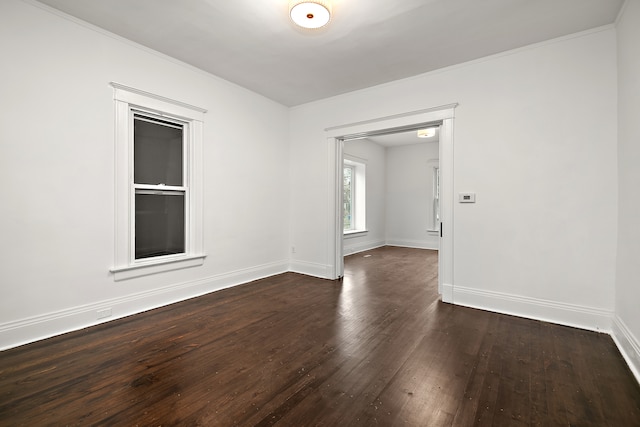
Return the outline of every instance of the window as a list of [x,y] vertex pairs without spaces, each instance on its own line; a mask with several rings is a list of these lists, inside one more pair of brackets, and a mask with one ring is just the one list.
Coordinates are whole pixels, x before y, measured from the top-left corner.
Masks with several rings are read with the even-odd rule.
[[204,110],[173,100],[112,83],[115,91],[116,111],[116,220],[115,265],[111,270],[117,280],[129,278],[176,269],[201,265],[204,259],[202,233],[202,126]]
[[439,167],[435,166],[432,169],[432,183],[431,206],[431,211],[429,214],[429,220],[430,226],[428,231],[435,232],[440,230],[440,180]]
[[366,187],[365,164],[359,161],[352,160],[345,155],[343,170],[343,228],[345,234],[357,233],[366,231]]
[[134,225],[134,259],[140,259],[185,253],[185,218],[187,207],[185,201],[188,197],[189,186],[185,186],[184,173],[187,169],[184,161],[185,135],[184,131],[185,123],[161,119],[152,115],[133,111],[134,127],[134,175],[133,183],[135,212]]
[[343,189],[343,201],[344,211],[343,215],[344,219],[344,231],[352,231],[355,225],[354,208],[354,186],[355,170],[354,166],[345,164],[343,176],[344,184]]

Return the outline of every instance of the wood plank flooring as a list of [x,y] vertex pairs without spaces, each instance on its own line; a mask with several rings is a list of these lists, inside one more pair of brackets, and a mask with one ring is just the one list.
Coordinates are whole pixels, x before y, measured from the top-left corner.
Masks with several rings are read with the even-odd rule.
[[608,335],[440,303],[437,294],[437,253],[425,250],[385,247],[347,257],[345,279],[333,282],[291,273],[284,274],[0,353],[0,425],[5,426],[136,426],[589,426],[640,426],[640,388]]

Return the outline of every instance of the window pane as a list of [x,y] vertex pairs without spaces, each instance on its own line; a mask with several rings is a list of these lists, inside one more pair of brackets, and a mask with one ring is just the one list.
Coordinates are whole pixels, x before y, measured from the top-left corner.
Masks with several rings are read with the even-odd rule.
[[352,230],[353,210],[353,175],[352,177],[353,168],[349,167],[344,167],[343,198],[343,214],[344,230]]
[[185,253],[185,200],[184,193],[176,192],[157,192],[161,194],[152,194],[136,193],[135,198],[135,259],[181,253]]
[[183,180],[183,127],[174,123],[157,120],[136,115],[134,119],[134,183],[139,184],[148,184],[155,185],[162,184],[176,186],[182,186]]

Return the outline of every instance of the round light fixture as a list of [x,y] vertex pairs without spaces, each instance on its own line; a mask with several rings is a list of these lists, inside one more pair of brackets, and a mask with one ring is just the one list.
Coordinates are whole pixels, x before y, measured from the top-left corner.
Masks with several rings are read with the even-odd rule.
[[435,128],[428,128],[426,129],[421,129],[417,131],[417,136],[420,138],[429,138],[434,136],[435,134]]
[[304,28],[311,29],[319,28],[324,26],[330,21],[331,15],[331,6],[329,2],[324,0],[291,0],[289,4],[289,11],[290,17],[295,24]]

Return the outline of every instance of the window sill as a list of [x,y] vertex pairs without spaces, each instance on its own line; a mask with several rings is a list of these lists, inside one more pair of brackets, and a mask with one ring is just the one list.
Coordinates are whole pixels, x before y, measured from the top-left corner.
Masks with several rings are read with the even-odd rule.
[[179,258],[158,260],[122,267],[114,267],[110,269],[114,276],[115,281],[124,280],[163,272],[198,266],[203,265],[206,255],[201,255],[182,256]]
[[345,238],[352,238],[359,237],[364,235],[369,231],[365,229],[366,230],[352,230],[344,231],[343,234]]

